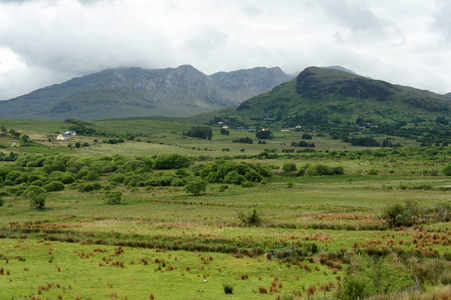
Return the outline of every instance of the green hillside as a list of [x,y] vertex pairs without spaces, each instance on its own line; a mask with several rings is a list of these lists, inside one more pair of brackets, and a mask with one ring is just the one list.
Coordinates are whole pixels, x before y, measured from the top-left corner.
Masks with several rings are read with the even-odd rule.
[[412,122],[418,119],[429,121],[434,121],[439,117],[449,117],[451,110],[451,101],[445,97],[431,92],[392,84],[382,81],[369,79],[364,77],[333,69],[324,69],[312,67],[306,69],[294,79],[275,88],[271,92],[254,97],[244,102],[239,106],[234,114],[238,118],[260,120],[270,118],[282,126],[293,126],[309,124],[317,124],[333,122],[338,123],[355,122],[359,118],[376,122],[394,123],[399,121]]

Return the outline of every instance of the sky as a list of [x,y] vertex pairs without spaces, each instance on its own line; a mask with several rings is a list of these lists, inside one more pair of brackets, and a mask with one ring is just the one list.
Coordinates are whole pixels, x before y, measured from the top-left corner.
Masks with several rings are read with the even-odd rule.
[[0,99],[4,100],[19,96],[40,88],[106,69],[121,67],[137,67],[157,69],[189,64],[208,75],[221,71],[278,66],[287,74],[296,75],[307,67],[340,65],[364,76],[428,90],[442,94],[451,92],[451,1],[445,0],[188,0],[0,0]]

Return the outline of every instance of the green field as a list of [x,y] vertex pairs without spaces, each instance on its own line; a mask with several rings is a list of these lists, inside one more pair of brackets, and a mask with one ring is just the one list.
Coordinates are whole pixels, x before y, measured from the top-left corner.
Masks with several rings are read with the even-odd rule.
[[[253,133],[230,130],[230,135],[220,135],[217,126],[213,130],[213,139],[205,140],[182,136],[192,125],[158,120],[101,121],[91,125],[98,131],[117,132],[117,136],[76,136],[67,141],[55,141],[47,137],[66,130],[65,122],[34,122],[2,119],[0,123],[30,136],[30,143],[15,139],[6,132],[0,137],[0,159],[0,196],[3,201],[0,211],[0,286],[2,299],[336,299],[357,299],[343,292],[362,283],[357,278],[364,278],[366,289],[360,295],[392,294],[379,299],[397,299],[413,297],[444,299],[450,294],[451,271],[451,177],[445,174],[451,155],[450,147],[418,147],[414,141],[402,141],[406,147],[379,149],[355,146],[312,133],[316,152],[287,153],[292,141],[300,141],[302,133],[280,132],[265,144],[258,144]],[[395,204],[403,206],[402,225],[390,226],[383,213]],[[30,186],[45,188],[45,207],[40,209],[29,205],[36,199],[36,194],[29,194]],[[205,181],[206,187],[197,196],[186,189],[194,181]],[[335,175],[316,175],[312,173],[318,164],[329,170],[343,170]],[[134,138],[113,144],[101,141],[133,134]],[[120,205],[106,203],[113,192],[121,193]],[[231,140],[242,137],[252,137],[254,144],[235,143]],[[231,285],[234,293],[226,295],[224,285]],[[87,142],[90,146],[75,148],[75,142]],[[12,161],[5,161],[11,152],[18,156]],[[59,191],[51,191],[56,182],[60,183]],[[295,171],[284,171],[290,164],[295,166]],[[257,222],[249,221],[255,211]]]

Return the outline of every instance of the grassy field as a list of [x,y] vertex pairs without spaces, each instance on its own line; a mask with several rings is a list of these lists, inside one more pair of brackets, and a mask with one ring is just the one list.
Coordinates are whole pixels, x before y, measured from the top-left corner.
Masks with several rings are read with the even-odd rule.
[[[231,131],[229,136],[222,136],[216,128],[211,141],[184,137],[180,134],[192,126],[180,123],[166,124],[161,121],[147,120],[115,128],[115,121],[101,121],[103,127],[125,133],[148,130],[148,134],[117,144],[101,143],[102,137],[77,136],[69,141],[58,142],[48,139],[49,133],[65,130],[62,122],[39,122],[38,129],[26,121],[7,123],[30,136],[31,143],[24,144],[5,135],[0,140],[3,154],[18,153],[20,158],[38,154],[45,159],[52,157],[64,160],[68,169],[61,174],[69,174],[69,164],[78,159],[88,168],[109,160],[125,170],[126,162],[176,153],[192,157],[192,163],[178,179],[187,179],[195,176],[196,168],[217,162],[232,161],[267,166],[273,175],[246,187],[239,184],[210,182],[200,196],[187,193],[184,186],[112,185],[110,181],[113,171],[102,172],[96,181],[76,177],[75,183],[66,184],[63,191],[48,192],[44,209],[33,208],[19,189],[27,187],[18,181],[6,184],[7,176],[4,170],[14,170],[51,180],[57,172],[41,172],[45,167],[20,167],[14,162],[0,161],[0,194],[4,202],[0,210],[0,287],[3,299],[320,299],[337,299],[339,289],[345,289],[357,265],[353,262],[368,254],[375,258],[374,268],[389,259],[388,274],[409,270],[409,289],[419,289],[428,300],[427,292],[434,289],[445,290],[450,283],[451,222],[436,217],[419,221],[412,226],[388,227],[382,216],[387,207],[396,203],[414,203],[426,211],[435,211],[437,205],[450,205],[451,178],[441,172],[450,161],[450,148],[425,147],[378,150],[352,146],[326,137],[314,136],[317,153],[282,153],[292,142],[300,139],[300,133],[281,133],[266,144],[257,144],[252,133]],[[293,162],[298,170],[309,164],[343,168],[344,175],[318,176],[298,176],[282,173],[283,166]],[[107,205],[105,197],[109,189],[122,192],[123,200],[120,205]],[[175,177],[178,170],[152,170],[141,176]],[[270,249],[293,248],[293,257],[286,257],[287,250],[278,258],[267,259]],[[254,226],[244,223],[240,216],[251,214],[255,209],[261,222]],[[87,192],[80,191],[80,185],[98,182],[102,188]],[[233,139],[246,136],[254,139],[254,144],[231,143]],[[89,142],[89,147],[67,147],[78,142]],[[225,294],[224,284],[233,286],[233,294]],[[274,153],[275,157],[257,156],[264,151]],[[430,279],[423,270],[438,274]],[[136,171],[127,171],[128,176],[143,174]],[[391,293],[396,300],[401,289]],[[418,287],[413,274],[422,282]],[[19,147],[8,147],[15,141]],[[367,274],[360,270],[360,275],[366,278]]]

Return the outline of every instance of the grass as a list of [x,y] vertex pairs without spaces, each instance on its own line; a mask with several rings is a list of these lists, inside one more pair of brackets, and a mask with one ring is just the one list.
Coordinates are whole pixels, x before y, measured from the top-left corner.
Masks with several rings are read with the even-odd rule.
[[[412,199],[425,206],[449,200],[450,179],[440,173],[450,159],[446,154],[430,155],[434,148],[419,149],[406,156],[389,155],[381,157],[350,151],[363,149],[347,145],[345,151],[338,151],[343,145],[326,137],[313,137],[324,155],[279,156],[275,159],[240,158],[235,160],[272,165],[277,175],[246,189],[229,183],[226,190],[222,184],[209,184],[206,192],[199,197],[188,195],[183,187],[127,188],[121,184],[114,190],[123,191],[125,202],[120,205],[106,205],[103,192],[80,193],[67,187],[64,191],[49,193],[44,211],[32,209],[24,198],[15,196],[3,196],[4,206],[0,208],[0,267],[5,272],[0,277],[0,288],[4,298],[67,298],[98,299],[119,298],[140,299],[153,297],[157,299],[221,299],[233,297],[241,299],[272,299],[301,293],[306,300],[309,287],[316,286],[318,298],[323,296],[319,286],[332,282],[336,287],[345,278],[348,262],[336,269],[320,264],[320,253],[308,253],[313,242],[320,252],[356,254],[360,251],[396,251],[440,259],[449,251],[450,222],[437,222],[408,228],[388,229],[379,217],[387,205]],[[149,135],[141,138],[143,142],[131,141],[115,145],[93,142],[102,138],[78,136],[67,142],[48,142],[46,132],[62,124],[38,122],[40,132],[27,131],[35,144],[0,150],[9,155],[10,151],[48,155],[64,153],[80,156],[122,155],[128,157],[178,153],[195,157],[202,155],[213,161],[219,157],[257,154],[266,149],[282,150],[299,138],[298,133],[277,133],[275,139],[264,145],[233,143],[233,138],[253,135],[249,133],[231,131],[230,136],[221,136],[215,131],[213,141],[208,141],[182,137],[180,131],[191,126],[180,123],[166,124],[157,120],[138,121],[135,126],[130,119],[121,132],[133,132],[133,125],[143,132],[148,125]],[[280,176],[281,168],[287,162],[294,162],[298,169],[308,163],[343,167],[346,175],[309,177]],[[293,247],[299,252],[295,260],[267,260],[262,254],[266,249]],[[261,226],[245,226],[238,217],[239,212],[250,214],[255,207],[262,219]],[[67,144],[88,141],[89,147],[68,149]],[[11,121],[10,125],[29,130],[32,123]],[[233,295],[225,295],[224,284],[233,285]],[[102,126],[113,128],[117,121],[101,121]],[[11,144],[11,140],[2,136],[0,144]],[[326,154],[334,149],[338,150],[335,157]],[[0,168],[13,164],[0,161]],[[377,175],[367,175],[371,169],[377,170]],[[333,298],[332,292],[326,292],[327,298]],[[431,289],[433,284],[425,284],[425,289]],[[107,184],[106,178],[101,178],[102,184]]]

